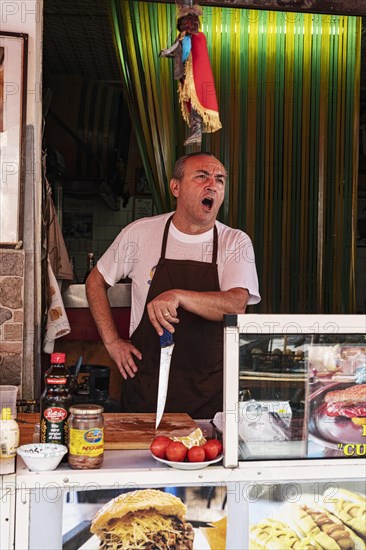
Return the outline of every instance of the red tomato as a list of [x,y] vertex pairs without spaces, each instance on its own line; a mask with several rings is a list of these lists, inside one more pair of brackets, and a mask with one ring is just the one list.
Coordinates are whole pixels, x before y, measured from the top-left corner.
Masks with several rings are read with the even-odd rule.
[[207,461],[214,460],[218,455],[218,450],[217,446],[214,442],[210,441],[207,441],[203,446],[204,451],[205,455],[205,460]]
[[203,448],[203,446],[194,446],[189,449],[187,454],[189,463],[190,462],[204,462],[205,460],[205,452]]
[[205,453],[206,460],[213,460],[222,453],[223,448],[222,444],[219,440],[215,439],[210,439],[212,440],[207,441],[203,446]]
[[176,462],[182,462],[186,458],[187,450],[186,446],[181,442],[179,441],[174,441],[170,443],[170,444],[166,449],[166,456],[168,460]]
[[165,459],[166,457],[166,448],[171,444],[172,440],[169,438],[165,436],[157,436],[152,442],[150,446],[150,449],[153,455],[158,456],[156,457],[161,458]]

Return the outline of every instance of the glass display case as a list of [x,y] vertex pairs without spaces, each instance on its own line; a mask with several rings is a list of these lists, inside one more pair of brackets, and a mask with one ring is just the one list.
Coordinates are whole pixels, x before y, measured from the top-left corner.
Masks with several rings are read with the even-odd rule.
[[246,474],[239,468],[234,469],[230,476],[215,476],[216,468],[199,475],[194,479],[193,472],[175,471],[175,485],[165,469],[158,468],[151,472],[129,469],[127,482],[126,470],[110,470],[109,477],[113,483],[101,472],[73,472],[66,478],[67,470],[52,480],[47,473],[19,476],[16,492],[16,519],[15,548],[39,550],[52,548],[66,550],[97,550],[101,548],[147,548],[205,550],[267,550],[296,548],[306,550],[361,550],[366,548],[366,481],[358,469],[351,469],[342,478],[337,468],[333,470],[331,482],[322,467],[311,474],[298,466],[292,470],[283,466],[275,471],[261,467],[251,468],[251,463]]
[[[226,465],[233,465],[238,461],[254,460],[366,457],[366,328],[364,315],[329,316],[325,315],[240,315],[226,317],[225,338],[225,397],[224,412],[216,417],[214,422],[218,430],[226,431],[226,449],[231,449]],[[233,441],[239,442],[236,450]]]

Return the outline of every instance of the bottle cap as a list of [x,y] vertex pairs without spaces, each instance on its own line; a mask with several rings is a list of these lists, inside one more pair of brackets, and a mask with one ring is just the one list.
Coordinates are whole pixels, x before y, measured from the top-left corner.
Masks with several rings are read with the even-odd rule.
[[1,419],[2,421],[11,420],[12,418],[12,412],[10,407],[3,407],[1,413]]
[[73,414],[84,415],[89,416],[87,415],[92,415],[99,414],[103,413],[104,409],[102,406],[93,404],[82,404],[80,405],[75,405],[71,407],[70,407],[69,411]]
[[56,363],[60,364],[61,363],[65,363],[66,354],[64,353],[52,353],[51,356],[51,363]]

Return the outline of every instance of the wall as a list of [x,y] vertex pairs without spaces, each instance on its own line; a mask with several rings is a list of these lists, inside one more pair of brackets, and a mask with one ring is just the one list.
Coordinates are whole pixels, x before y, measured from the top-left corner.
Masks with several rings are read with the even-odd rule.
[[65,241],[68,251],[70,257],[74,258],[74,269],[80,282],[82,282],[87,266],[87,260],[86,255],[88,251],[94,252],[95,261],[103,254],[124,226],[131,222],[133,218],[133,199],[131,196],[127,205],[123,206],[120,200],[120,210],[114,211],[110,209],[100,196],[81,200],[70,196],[64,196],[63,201],[63,230]]
[[0,356],[0,384],[20,385],[21,381],[21,372],[23,353],[24,309],[24,287],[23,283],[24,279],[24,251],[13,252],[13,251],[0,250],[0,347],[1,351]]
[[2,0],[0,7],[0,31],[28,34],[28,61],[26,133],[24,137],[24,144],[26,159],[26,172],[23,178],[24,230],[23,241],[17,244],[19,249],[10,250],[0,247],[0,384],[14,384],[20,386],[20,396],[24,398],[32,398],[39,383],[37,376],[39,361],[40,308],[40,261],[41,249],[40,245],[41,179],[40,163],[41,155],[41,116],[42,112],[41,67],[42,13],[43,3],[39,1]]

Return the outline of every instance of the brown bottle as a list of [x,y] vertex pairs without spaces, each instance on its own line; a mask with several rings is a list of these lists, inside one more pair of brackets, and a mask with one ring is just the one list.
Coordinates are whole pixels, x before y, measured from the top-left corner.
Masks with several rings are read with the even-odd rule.
[[[41,397],[40,424],[40,441],[43,443],[52,443],[68,445],[68,424],[69,408],[72,403],[72,397],[69,389],[70,375],[65,365],[65,353],[51,353],[51,365],[44,377],[45,383],[45,388]],[[65,454],[65,460],[67,459]]]
[[89,252],[87,255],[87,269],[85,274],[84,276],[83,283],[84,285],[87,279],[87,278],[94,267],[94,254],[93,252]]

